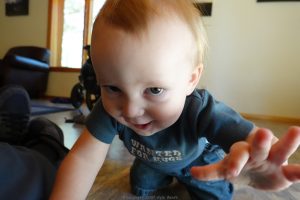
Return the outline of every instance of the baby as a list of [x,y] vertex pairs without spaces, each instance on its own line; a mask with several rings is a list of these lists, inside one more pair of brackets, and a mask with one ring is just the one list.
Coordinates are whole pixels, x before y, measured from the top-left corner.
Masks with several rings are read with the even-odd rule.
[[59,170],[51,199],[85,199],[103,163],[112,140],[118,134],[130,153],[136,157],[130,172],[130,180],[132,191],[135,195],[142,196],[150,195],[157,190],[170,184],[174,177],[185,186],[193,199],[231,199],[233,191],[232,181],[240,177],[247,179],[246,183],[256,188],[267,190],[277,190],[284,189],[300,179],[300,165],[286,165],[287,158],[297,149],[300,142],[300,127],[292,127],[280,141],[268,130],[258,128],[227,106],[213,98],[208,91],[195,89],[203,70],[203,58],[207,44],[201,18],[191,0],[107,0],[95,22],[92,36],[91,55],[94,68],[101,91],[101,99],[97,102],[86,123],[87,127],[63,162]]

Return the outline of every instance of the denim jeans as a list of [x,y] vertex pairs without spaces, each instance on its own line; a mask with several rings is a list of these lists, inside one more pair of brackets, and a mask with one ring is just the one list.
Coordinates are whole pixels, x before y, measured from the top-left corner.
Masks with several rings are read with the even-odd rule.
[[141,161],[136,158],[134,162],[130,172],[130,181],[133,194],[140,196],[147,196],[152,194],[159,189],[168,186],[172,181],[174,176],[178,181],[179,183],[184,184],[192,199],[215,200],[227,200],[232,199],[233,189],[233,185],[228,182],[223,180],[217,181],[200,181],[193,178],[190,173],[191,166],[201,166],[209,164],[216,162],[220,160],[224,157],[224,153],[222,149],[215,145],[207,144],[202,154],[193,162],[190,165],[175,173],[169,174],[164,173],[150,167],[145,164]]

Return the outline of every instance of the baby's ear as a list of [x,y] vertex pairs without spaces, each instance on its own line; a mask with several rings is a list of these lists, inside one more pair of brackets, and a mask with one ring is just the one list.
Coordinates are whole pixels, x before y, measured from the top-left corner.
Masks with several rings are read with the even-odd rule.
[[190,95],[193,92],[199,81],[203,70],[203,65],[201,62],[200,64],[196,66],[194,70],[192,72],[191,77],[188,84],[187,93],[186,95]]

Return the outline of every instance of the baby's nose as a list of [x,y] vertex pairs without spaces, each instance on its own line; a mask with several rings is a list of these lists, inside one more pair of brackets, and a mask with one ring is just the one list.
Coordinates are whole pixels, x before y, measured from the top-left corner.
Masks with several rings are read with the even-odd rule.
[[144,109],[142,105],[140,103],[132,101],[128,101],[124,102],[122,110],[122,115],[126,118],[134,118],[142,116],[144,113]]

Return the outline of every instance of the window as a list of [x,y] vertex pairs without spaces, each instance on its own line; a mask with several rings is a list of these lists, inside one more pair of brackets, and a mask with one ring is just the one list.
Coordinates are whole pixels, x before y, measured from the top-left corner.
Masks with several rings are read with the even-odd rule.
[[49,24],[48,45],[51,51],[51,66],[58,66],[76,68],[81,68],[82,64],[85,60],[86,56],[86,52],[83,51],[83,46],[90,44],[92,25],[94,21],[96,16],[103,5],[105,0],[49,0]]

